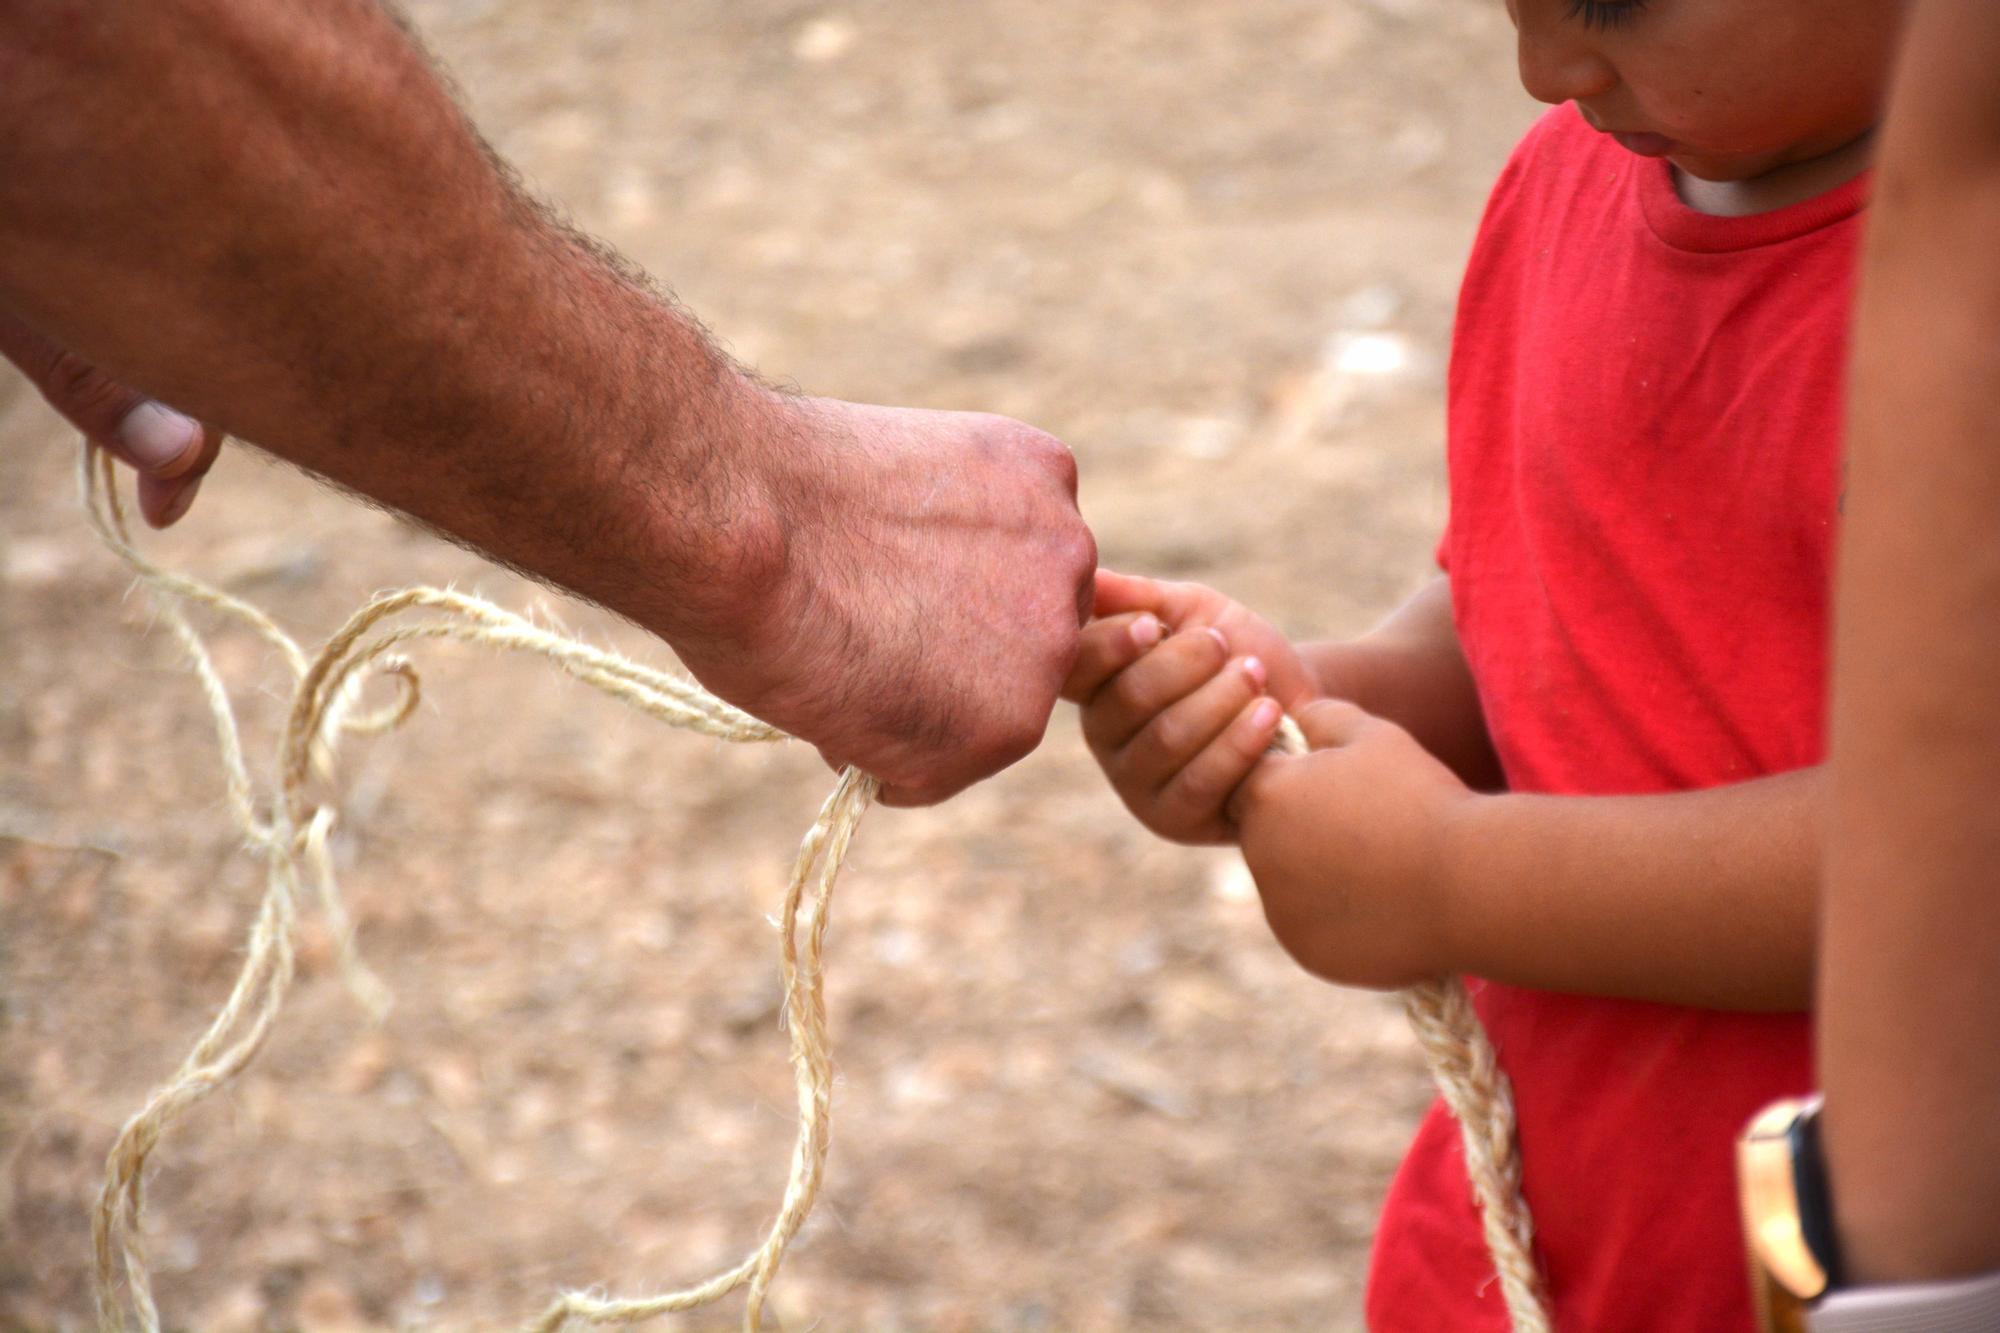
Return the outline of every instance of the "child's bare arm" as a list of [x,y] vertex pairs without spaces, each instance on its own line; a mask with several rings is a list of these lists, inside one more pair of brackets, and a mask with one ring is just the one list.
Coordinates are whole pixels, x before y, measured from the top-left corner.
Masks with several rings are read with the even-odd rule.
[[1744,1010],[1794,1010],[1809,1007],[1814,963],[1814,916],[1824,774],[1813,768],[1704,791],[1625,797],[1498,796],[1476,800],[1451,838],[1452,934],[1459,970],[1539,988]]
[[1392,987],[1442,973],[1468,973],[1539,988],[1737,1009],[1800,1009],[1809,1001],[1821,774],[1813,769],[1705,792],[1607,798],[1475,794],[1400,727],[1345,704],[1320,704],[1300,717],[1316,749],[1309,757],[1268,759],[1241,784],[1230,808],[1273,929],[1302,965],[1329,980]]
[[1368,712],[1403,727],[1474,789],[1493,790],[1505,785],[1485,724],[1476,689],[1457,637],[1449,581],[1439,575],[1372,630],[1355,640],[1304,644],[1301,651],[1326,696],[1350,700]]

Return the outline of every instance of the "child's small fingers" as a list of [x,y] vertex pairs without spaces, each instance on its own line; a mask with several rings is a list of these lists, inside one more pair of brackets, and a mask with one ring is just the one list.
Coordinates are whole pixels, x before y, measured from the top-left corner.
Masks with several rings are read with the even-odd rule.
[[1207,629],[1172,635],[1113,677],[1096,694],[1082,713],[1085,738],[1100,753],[1119,750],[1156,716],[1213,677],[1227,661],[1227,646],[1219,632]]
[[1115,674],[1129,666],[1164,638],[1165,628],[1157,617],[1144,611],[1095,620],[1084,628],[1080,637],[1077,658],[1062,688],[1062,697],[1072,702],[1085,703]]
[[1267,673],[1255,657],[1232,660],[1223,669],[1153,718],[1122,748],[1122,759],[1135,780],[1149,780],[1154,789],[1161,788],[1227,729],[1242,709],[1262,692]]
[[1093,600],[1094,613],[1100,617],[1138,611],[1159,611],[1164,603],[1164,585],[1157,580],[1121,573],[1101,567],[1095,573]]
[[1097,572],[1094,594],[1095,615],[1104,616],[1137,611],[1151,611],[1170,627],[1181,628],[1200,607],[1204,598],[1213,598],[1213,594],[1199,584],[1159,580],[1123,574],[1100,568]]
[[1233,793],[1262,760],[1284,710],[1273,698],[1257,697],[1238,710],[1226,727],[1161,789],[1155,803],[1161,819],[1183,825],[1226,822],[1224,810]]

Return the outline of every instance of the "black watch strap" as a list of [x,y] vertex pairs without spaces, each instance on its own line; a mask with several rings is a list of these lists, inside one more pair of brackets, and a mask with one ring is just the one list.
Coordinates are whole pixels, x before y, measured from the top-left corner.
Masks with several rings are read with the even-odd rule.
[[1821,1107],[1816,1101],[1795,1119],[1790,1132],[1795,1194],[1801,1231],[1806,1245],[1825,1273],[1828,1292],[1844,1286],[1844,1274],[1834,1220],[1833,1201],[1821,1146]]

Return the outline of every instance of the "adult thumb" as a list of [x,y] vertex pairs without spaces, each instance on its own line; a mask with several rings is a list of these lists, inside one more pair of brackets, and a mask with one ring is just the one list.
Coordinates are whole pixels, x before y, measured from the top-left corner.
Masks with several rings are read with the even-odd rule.
[[9,313],[0,310],[0,354],[15,364],[58,413],[100,446],[140,473],[139,505],[148,523],[161,528],[177,520],[190,504],[204,474],[214,462],[222,441],[221,433],[137,391],[33,330]]

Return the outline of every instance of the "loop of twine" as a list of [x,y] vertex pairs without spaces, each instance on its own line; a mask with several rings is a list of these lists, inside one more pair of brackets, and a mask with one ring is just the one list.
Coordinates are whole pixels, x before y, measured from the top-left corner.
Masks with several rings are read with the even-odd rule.
[[[103,541],[135,571],[186,654],[209,707],[222,757],[228,805],[251,851],[266,863],[265,888],[233,991],[173,1076],[126,1122],[108,1156],[104,1182],[93,1216],[94,1286],[99,1323],[106,1330],[161,1329],[142,1234],[145,1163],[176,1119],[243,1070],[266,1042],[295,970],[293,932],[299,895],[309,886],[327,916],[346,983],[373,1016],[386,1013],[388,991],[359,961],[327,845],[336,810],[307,797],[315,776],[328,777],[341,736],[390,730],[409,718],[419,701],[419,677],[396,649],[423,640],[448,639],[538,655],[581,682],[668,725],[737,743],[777,742],[790,738],[686,680],[544,629],[519,615],[453,590],[413,587],[373,597],[311,657],[260,610],[222,591],[150,563],[131,543],[110,460],[86,440],[79,461],[79,486],[86,515]],[[573,1318],[591,1324],[627,1324],[707,1304],[748,1283],[744,1326],[757,1331],[770,1283],[820,1190],[828,1147],[832,1069],[827,1038],[822,963],[830,897],[855,831],[878,790],[874,779],[851,767],[841,774],[800,846],[786,891],[780,923],[784,1005],[800,1120],[782,1205],[761,1243],[738,1264],[690,1287],[645,1299],[613,1300],[571,1291],[558,1296],[529,1326],[533,1333],[555,1333]],[[226,686],[182,603],[208,608],[248,627],[282,654],[296,681],[278,749],[276,790],[261,809]],[[361,687],[370,676],[393,679],[398,695],[382,709],[356,713]],[[378,630],[384,620],[414,612],[430,613],[430,620]]]
[[[1512,1089],[1460,979],[1444,976],[1400,991],[1402,1004],[1434,1080],[1460,1127],[1467,1173],[1513,1329],[1520,1333],[1550,1333],[1553,1326],[1541,1277],[1532,1257],[1532,1220],[1522,1190]],[[1284,717],[1273,748],[1282,754],[1305,755],[1311,748],[1295,720]]]
[[[550,631],[484,600],[446,589],[412,587],[375,596],[310,657],[261,610],[211,586],[152,564],[133,546],[116,489],[113,462],[86,439],[78,460],[83,509],[100,538],[134,570],[190,661],[213,719],[223,763],[227,803],[251,851],[265,861],[267,879],[241,968],[228,998],[172,1077],[124,1125],[110,1153],[93,1223],[95,1298],[102,1328],[160,1333],[142,1232],[145,1164],[175,1120],[246,1068],[267,1040],[293,976],[297,899],[309,887],[326,915],[346,985],[378,1021],[389,1005],[388,991],[360,962],[327,845],[336,807],[308,800],[314,777],[328,778],[341,737],[392,730],[410,717],[419,700],[419,676],[396,649],[419,641],[447,639],[537,655],[579,681],[669,726],[743,744],[791,739],[689,681]],[[592,1324],[629,1324],[710,1303],[748,1283],[744,1328],[758,1330],[770,1282],[819,1193],[828,1148],[832,1070],[826,1028],[822,962],[830,899],[853,836],[879,788],[874,779],[850,767],[840,777],[802,840],[786,890],[780,926],[784,1005],[798,1108],[798,1129],[780,1211],[759,1245],[739,1263],[696,1284],[655,1297],[619,1300],[566,1291],[527,1326],[529,1333],[558,1333],[572,1318]],[[1430,1068],[1462,1130],[1467,1169],[1512,1324],[1521,1333],[1548,1333],[1551,1326],[1531,1252],[1532,1227],[1521,1187],[1511,1090],[1460,981],[1444,978],[1403,992],[1403,1002]],[[261,812],[227,689],[183,602],[238,621],[281,652],[296,682],[278,748],[277,787]],[[398,694],[382,709],[356,714],[361,687],[370,676],[392,678]],[[1277,749],[1303,755],[1308,743],[1287,717]],[[390,617],[427,612],[435,618],[377,632]]]

